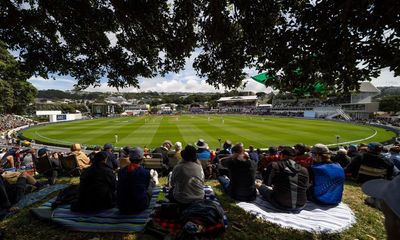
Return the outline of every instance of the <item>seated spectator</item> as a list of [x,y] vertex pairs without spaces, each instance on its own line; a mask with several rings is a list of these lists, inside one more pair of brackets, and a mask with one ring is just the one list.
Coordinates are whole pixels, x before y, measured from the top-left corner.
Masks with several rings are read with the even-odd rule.
[[211,154],[209,150],[208,151],[208,146],[206,142],[202,139],[199,139],[196,144],[197,150],[197,159],[201,160],[199,161],[206,160],[210,160]]
[[104,145],[103,150],[107,154],[108,158],[107,159],[107,163],[111,168],[115,170],[118,169],[118,163],[116,155],[113,152],[113,145],[110,143],[108,143]]
[[255,151],[253,146],[249,146],[249,150],[248,154],[250,158],[250,160],[256,161],[255,162],[257,165],[259,161],[259,154]]
[[72,211],[83,212],[90,212],[107,209],[111,208],[115,206],[116,194],[116,177],[113,171],[109,166],[107,162],[108,155],[104,152],[99,152],[95,154],[93,160],[92,165],[84,170],[81,175],[80,179],[78,201],[71,206]]
[[167,176],[171,169],[170,168],[168,153],[170,150],[172,146],[172,142],[168,140],[165,140],[161,146],[153,150],[152,153],[157,153],[162,155],[163,162],[163,166],[162,175]]
[[[330,157],[330,152],[327,146],[320,144],[316,144],[311,150],[314,162],[311,168],[310,173],[310,181],[309,196],[310,200],[314,201],[320,204],[335,205],[340,203],[341,201],[344,188],[345,174],[343,168],[339,164],[331,162]],[[344,152],[344,156],[346,156]]]
[[197,160],[195,147],[188,145],[182,152],[182,156],[183,160],[176,165],[172,171],[171,182],[171,188],[170,193],[172,193],[169,197],[172,202],[176,202],[184,205],[187,204],[204,199],[204,174],[203,170],[201,166]]
[[230,140],[226,140],[223,145],[223,150],[219,151],[218,154],[219,156],[219,154],[228,155],[232,153],[232,142]]
[[130,164],[129,155],[129,154],[132,149],[128,146],[127,146],[122,149],[121,149],[119,157],[119,164],[120,168],[124,168],[124,167],[129,165]]
[[94,157],[97,153],[101,151],[101,147],[99,146],[95,146],[93,150],[88,156],[91,161],[92,163],[94,158]]
[[280,161],[272,162],[267,168],[267,173],[266,178],[263,185],[260,179],[256,181],[256,187],[264,199],[268,201],[277,208],[289,211],[297,211],[303,208],[307,201],[307,191],[309,179],[309,175],[307,169],[294,161],[293,159],[295,155],[295,150],[290,147],[283,147],[280,156]]
[[14,168],[19,167],[19,147],[17,146],[13,146],[12,148],[8,149],[4,155],[3,156],[1,162],[1,167],[6,168]]
[[52,170],[44,173],[42,174],[48,179],[48,183],[51,185],[55,184],[56,179],[60,170],[60,163],[58,153],[55,153],[51,154],[49,150],[45,147],[38,150],[38,157],[37,161],[47,161],[47,159],[49,160],[52,168]]
[[361,154],[358,152],[358,148],[357,145],[351,145],[348,147],[347,156],[351,158],[356,157],[354,156]]
[[179,161],[183,160],[182,159],[181,153],[182,149],[182,143],[180,142],[176,142],[175,145],[175,152],[174,157]]
[[218,177],[218,179],[224,191],[228,193],[233,199],[240,201],[251,201],[255,200],[256,196],[256,191],[254,183],[255,179],[256,169],[257,167],[254,161],[249,160],[248,156],[245,153],[243,146],[240,144],[236,144],[232,149],[232,155],[226,158],[221,159],[221,164],[228,169],[230,175],[230,179],[225,175]]
[[345,149],[339,149],[336,154],[331,160],[332,160],[332,162],[340,164],[341,167],[344,168],[349,164],[351,159],[347,154],[347,150]]
[[400,146],[395,146],[391,148],[390,149],[390,155],[389,160],[393,162],[394,166],[399,170],[400,170]]
[[274,147],[270,147],[268,150],[268,155],[263,158],[258,164],[258,170],[259,172],[263,172],[271,162],[275,162],[280,160],[280,157],[276,148]]
[[391,161],[386,159],[380,154],[383,146],[379,143],[374,142],[369,144],[368,145],[368,152],[364,153],[353,158],[350,163],[346,168],[345,171],[351,173],[353,177],[357,179],[359,182],[363,183],[367,181],[380,178],[387,179],[391,179],[393,175],[393,171],[394,165]]
[[131,163],[127,166],[123,168],[118,171],[117,198],[117,205],[120,211],[124,214],[134,214],[139,213],[146,209],[149,205],[151,198],[152,194],[152,190],[156,183],[152,179],[149,170],[145,169],[140,165],[144,157],[142,149],[137,147],[132,150],[129,155],[129,159]]
[[44,186],[41,183],[37,181],[31,176],[22,172],[18,177],[16,183],[14,184],[9,183],[0,173],[0,218],[4,217],[8,214],[20,210],[12,205],[17,204],[25,194],[29,192],[28,184],[33,186],[38,189]]
[[296,156],[294,157],[294,161],[299,164],[306,168],[309,168],[312,164],[312,157],[308,154],[309,150],[309,147],[303,144],[296,144],[294,147],[294,148],[296,152]]
[[396,176],[393,180],[389,181],[380,179],[369,181],[362,185],[362,189],[364,193],[373,198],[378,199],[382,208],[382,211],[385,217],[385,227],[387,235],[387,240],[395,240],[400,239],[400,190],[400,176]]
[[71,147],[71,154],[75,155],[78,163],[79,167],[81,170],[86,168],[90,166],[90,160],[87,156],[82,150],[81,152],[81,145],[79,144],[73,144]]

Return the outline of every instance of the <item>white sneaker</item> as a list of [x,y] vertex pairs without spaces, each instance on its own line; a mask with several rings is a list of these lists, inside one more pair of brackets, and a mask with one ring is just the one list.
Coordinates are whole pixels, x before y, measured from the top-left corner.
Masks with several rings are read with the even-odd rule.
[[158,172],[153,169],[150,170],[150,175],[157,186],[158,184],[159,186],[158,173]]

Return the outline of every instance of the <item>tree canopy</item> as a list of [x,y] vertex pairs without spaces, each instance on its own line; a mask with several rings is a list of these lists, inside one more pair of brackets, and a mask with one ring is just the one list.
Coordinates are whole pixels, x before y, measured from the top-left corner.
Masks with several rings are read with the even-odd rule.
[[201,77],[215,87],[222,85],[228,88],[237,88],[246,75],[244,69],[251,68],[277,77],[265,84],[278,89],[290,91],[296,88],[303,88],[319,82],[346,92],[358,88],[358,82],[376,77],[382,68],[389,67],[396,75],[400,75],[400,2],[396,0],[235,0],[216,1],[196,0],[58,0],[51,1],[33,0],[3,0],[0,4],[0,38],[13,50],[19,52],[21,66],[29,73],[47,78],[52,74],[71,75],[77,79],[77,85],[82,88],[99,84],[102,77],[108,78],[108,86],[121,87],[138,86],[138,77],[152,78],[156,75],[182,70],[187,59],[195,49],[200,49],[200,54],[195,58],[193,66]]
[[37,92],[36,88],[30,83],[26,81],[29,76],[28,74],[20,69],[20,65],[14,58],[7,50],[6,45],[0,41],[0,108],[0,113],[13,113],[20,114],[25,112],[28,107],[32,102],[36,96]]

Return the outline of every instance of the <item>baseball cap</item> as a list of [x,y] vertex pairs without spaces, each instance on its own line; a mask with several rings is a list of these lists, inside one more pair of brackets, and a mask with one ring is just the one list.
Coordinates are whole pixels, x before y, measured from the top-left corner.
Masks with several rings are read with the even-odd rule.
[[400,190],[399,192],[400,184],[400,176],[396,176],[393,180],[378,179],[372,180],[367,182],[362,185],[362,191],[366,194],[370,196],[384,201],[389,208],[400,218]]
[[108,144],[105,144],[103,148],[104,150],[109,149],[113,149],[113,145],[110,143],[106,143]]
[[353,151],[357,151],[358,147],[359,146],[353,144],[349,146],[348,149],[348,150]]
[[327,146],[323,144],[316,144],[312,147],[311,152],[311,153],[318,154],[329,154],[331,153]]
[[381,143],[376,142],[372,142],[368,144],[368,149],[372,151],[378,151],[382,150],[383,146]]
[[48,152],[46,151],[50,151],[45,147],[42,148],[38,150],[38,155],[39,157],[42,156]]
[[141,160],[144,158],[144,152],[142,148],[138,147],[137,147],[133,149],[129,152],[129,157],[130,161],[134,161]]
[[292,157],[296,155],[296,154],[295,150],[292,147],[286,146],[281,150],[281,154],[287,156],[292,156]]

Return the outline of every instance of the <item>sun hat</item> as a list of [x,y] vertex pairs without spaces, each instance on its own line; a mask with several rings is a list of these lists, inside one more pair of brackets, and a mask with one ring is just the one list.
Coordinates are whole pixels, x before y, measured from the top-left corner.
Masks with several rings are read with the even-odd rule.
[[391,180],[379,179],[371,180],[367,182],[362,185],[362,191],[366,194],[370,196],[384,201],[389,208],[400,218],[400,190],[399,192],[400,184],[400,175]]
[[316,154],[329,154],[331,153],[327,146],[323,144],[316,144],[312,147],[311,152],[311,153]]
[[175,149],[181,150],[182,148],[182,143],[178,141],[178,142],[175,143]]
[[172,142],[169,140],[165,140],[162,145],[165,146],[167,143],[171,148],[173,146]]
[[202,139],[199,139],[195,145],[198,147],[196,148],[202,149],[206,149],[208,147],[207,143],[204,143],[206,142]]

